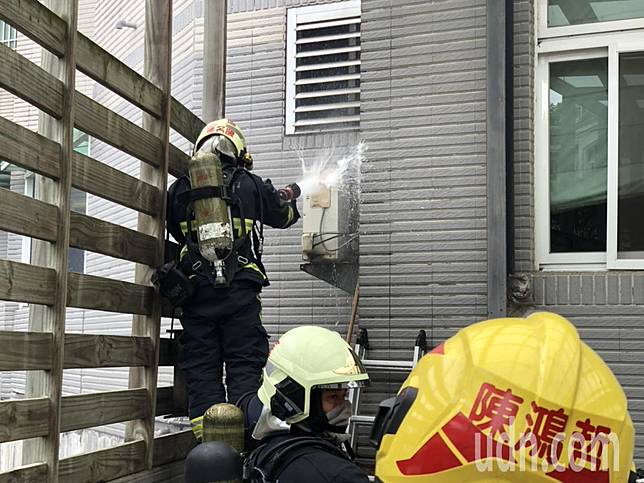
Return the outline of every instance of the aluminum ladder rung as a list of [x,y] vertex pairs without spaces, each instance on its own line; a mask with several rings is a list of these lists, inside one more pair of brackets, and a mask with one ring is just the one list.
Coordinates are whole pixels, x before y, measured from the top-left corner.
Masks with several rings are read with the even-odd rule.
[[[358,338],[358,340],[354,347],[356,354],[367,371],[407,372],[412,370],[427,351],[426,335],[424,330],[419,331],[414,347],[412,360],[391,360],[369,359],[364,358],[369,347],[366,329]],[[356,426],[373,424],[375,420],[375,416],[359,415],[361,398],[361,392],[359,387],[349,389],[349,399],[353,406],[354,414],[350,417],[347,431],[350,435],[350,446],[356,450],[357,436]]]
[[374,422],[375,420],[375,416],[355,415],[350,417],[350,425],[351,423],[358,424],[370,424]]
[[415,365],[415,361],[405,361],[385,360],[365,359],[361,361],[363,365],[368,371],[369,369],[376,370],[382,369],[393,370],[408,371],[412,369]]

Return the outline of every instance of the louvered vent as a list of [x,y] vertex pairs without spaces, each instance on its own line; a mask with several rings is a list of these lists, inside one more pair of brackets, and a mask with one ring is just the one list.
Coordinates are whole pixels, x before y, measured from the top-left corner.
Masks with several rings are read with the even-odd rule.
[[288,20],[286,134],[358,128],[360,118],[360,1],[351,1],[289,9]]

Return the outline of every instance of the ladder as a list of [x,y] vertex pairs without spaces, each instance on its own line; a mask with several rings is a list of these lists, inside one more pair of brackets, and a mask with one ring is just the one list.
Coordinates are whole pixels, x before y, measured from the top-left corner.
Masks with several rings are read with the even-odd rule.
[[[367,353],[370,348],[367,329],[363,328],[359,332],[354,348],[354,351],[361,361],[368,373],[377,372],[388,372],[386,373],[399,372],[406,373],[412,370],[427,351],[427,338],[425,330],[420,330],[416,338],[412,360],[408,361],[404,360],[389,360],[367,359]],[[353,410],[353,414],[350,419],[347,431],[350,435],[350,440],[351,448],[356,449],[358,426],[374,424],[375,416],[360,415],[361,387],[359,387],[349,389],[348,398],[352,405]]]

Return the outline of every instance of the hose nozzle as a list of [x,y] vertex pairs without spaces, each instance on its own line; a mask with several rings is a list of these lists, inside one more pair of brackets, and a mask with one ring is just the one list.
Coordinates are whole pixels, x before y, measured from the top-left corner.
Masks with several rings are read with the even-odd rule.
[[291,183],[285,187],[278,190],[278,193],[281,199],[285,201],[291,201],[298,198],[301,194],[301,190],[299,186],[295,183]]

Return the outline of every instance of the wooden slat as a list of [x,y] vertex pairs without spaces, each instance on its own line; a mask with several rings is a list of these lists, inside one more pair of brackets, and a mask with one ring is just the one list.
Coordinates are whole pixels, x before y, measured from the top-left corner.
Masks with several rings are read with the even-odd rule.
[[149,338],[141,337],[106,335],[78,334],[67,333],[65,337],[64,367],[67,369],[74,368],[119,367],[129,367],[144,366],[152,363],[153,359],[152,345]]
[[21,32],[37,43],[54,53],[59,57],[63,55],[65,47],[64,46],[66,27],[65,22],[59,17],[42,5],[36,0],[0,0],[0,19],[1,19],[13,25]]
[[[164,193],[167,187],[170,153],[170,144],[171,92],[170,87],[172,47],[172,0],[145,0],[144,76],[162,89],[164,101],[161,105],[161,116],[157,118],[144,113],[142,125],[161,141],[162,155],[159,159],[158,169],[154,169],[151,165],[140,165],[140,179],[151,183]],[[130,423],[126,429],[126,439],[143,439],[146,443],[145,466],[148,470],[152,468],[154,450],[153,446],[155,423],[156,391],[158,376],[158,367],[161,309],[160,298],[158,294],[149,302],[150,311],[145,317],[134,316],[132,326],[132,336],[149,336],[154,348],[153,364],[143,368],[134,368],[130,370],[128,386],[132,388],[147,387],[151,411],[147,417]],[[157,240],[158,248],[155,252],[157,257],[155,265],[163,264],[166,206],[162,202],[158,215],[154,217],[139,215],[138,230],[152,236]],[[150,269],[138,263],[135,269],[135,282],[142,284],[149,283]]]
[[202,120],[186,107],[174,98],[171,99],[171,127],[191,142],[194,143],[205,124]]
[[145,417],[147,406],[147,389],[142,389],[103,392],[62,397],[61,414],[61,432],[64,432],[122,422]]
[[[75,152],[73,156],[72,173],[72,185],[81,190],[104,198],[127,207],[149,214],[156,214],[161,199],[158,189],[129,175],[84,155]],[[31,171],[58,180],[61,154],[60,145],[39,134],[0,117],[0,142],[2,159]]]
[[139,483],[180,482],[184,481],[184,461],[177,461],[167,465],[163,465],[158,467],[114,480],[110,483]]
[[81,93],[77,93],[75,105],[75,125],[81,130],[115,147],[120,150],[137,158],[155,167],[159,166],[162,154],[161,140],[142,128]]
[[61,459],[59,466],[59,481],[67,483],[81,483],[107,481],[144,470],[145,441],[135,441],[107,449],[88,453],[77,456]]
[[[46,4],[53,12],[65,21],[66,31],[64,42],[65,57],[59,60],[49,53],[42,53],[41,64],[50,77],[58,79],[62,88],[62,105],[58,121],[41,113],[39,123],[40,132],[61,145],[60,176],[55,184],[50,181],[40,186],[35,192],[43,200],[56,205],[59,212],[56,238],[50,246],[39,244],[41,249],[40,257],[48,259],[47,266],[55,270],[56,276],[54,303],[50,310],[40,311],[43,331],[52,332],[52,345],[51,349],[52,367],[46,374],[38,374],[27,383],[26,393],[36,389],[36,380],[40,378],[42,391],[38,396],[47,394],[49,401],[48,436],[34,445],[25,445],[24,454],[33,459],[33,462],[43,461],[47,463],[47,481],[55,481],[58,474],[60,439],[60,409],[63,380],[63,357],[68,285],[69,233],[71,204],[72,174],[71,164],[74,150],[75,88],[76,82],[75,33],[77,29],[78,7],[78,0],[47,0]],[[38,259],[39,255],[35,254],[33,258]],[[43,81],[50,81],[43,76]]]
[[135,105],[153,115],[160,116],[160,108],[162,100],[162,93],[160,89],[153,85],[142,76],[134,71],[121,61],[107,52],[83,34],[77,33],[77,39],[78,43],[77,52],[78,69],[91,78],[105,86]]
[[6,472],[0,473],[0,483],[29,483],[46,481],[48,468],[46,464],[42,463],[38,463],[30,465],[24,466]]
[[49,370],[51,367],[51,357],[52,337],[51,333],[33,332],[0,331],[0,346],[2,349],[0,352],[0,371],[39,370]]
[[56,238],[58,222],[58,211],[56,207],[49,204],[9,190],[0,188],[0,230],[6,231],[53,242]]
[[81,190],[101,197],[127,207],[153,216],[158,210],[161,200],[161,196],[157,188],[136,178],[92,158],[78,153],[74,153],[72,164],[72,185]]
[[46,268],[15,262],[0,260],[0,300],[48,305],[52,305],[54,301],[56,282],[56,272],[52,269]]
[[157,387],[156,406],[156,416],[159,416],[169,414],[173,411],[174,407],[173,400],[173,386],[167,387]]
[[148,314],[151,309],[153,291],[152,287],[100,277],[79,274],[70,272],[68,283],[69,287],[68,300],[68,306],[82,308],[134,314]]
[[70,246],[99,253],[113,257],[150,265],[155,263],[157,244],[153,237],[125,227],[79,213],[71,212]]
[[[153,166],[158,167],[162,154],[162,147],[160,139],[90,98],[80,93],[75,94],[75,124],[80,130],[105,142]],[[8,47],[0,43],[0,64],[4,66],[0,71],[0,86],[42,110],[55,117],[60,117],[62,106],[62,83],[42,69]],[[189,157],[175,146],[170,147],[169,172],[175,176],[181,176],[187,172],[187,165]]]
[[34,172],[57,180],[59,176],[59,162],[61,154],[60,145],[30,130],[16,124],[0,116],[0,142],[2,159]]
[[5,442],[44,436],[48,435],[49,405],[49,398],[36,398],[34,399],[10,400],[0,402],[0,443]]
[[154,467],[160,466],[178,460],[185,458],[192,448],[196,447],[196,440],[191,430],[182,431],[162,436],[154,439],[153,464]]
[[[160,116],[161,90],[98,46],[81,33],[77,33],[77,67],[82,72],[144,110],[156,116]],[[65,32],[65,22],[42,5],[36,0],[0,0],[0,18],[10,23],[34,41],[59,56],[63,56]],[[204,124],[195,114],[173,98],[171,108],[171,124],[174,129],[191,142],[195,141]]]
[[0,86],[6,90],[35,106],[48,114],[57,118],[61,118],[62,108],[63,83],[35,64],[13,50],[5,44],[0,43],[0,64],[2,68],[0,72]]
[[188,165],[190,158],[189,156],[175,146],[170,144],[169,151],[168,172],[174,176],[179,177],[188,174]]

